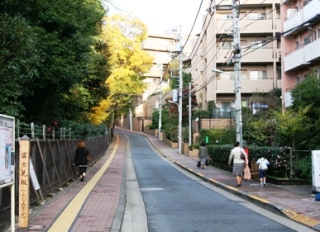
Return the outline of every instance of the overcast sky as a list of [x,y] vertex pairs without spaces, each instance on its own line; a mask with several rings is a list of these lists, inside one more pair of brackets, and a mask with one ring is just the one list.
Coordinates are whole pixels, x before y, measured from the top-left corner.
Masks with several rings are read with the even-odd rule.
[[[135,16],[145,23],[148,27],[149,32],[161,33],[164,31],[173,27],[179,27],[181,24],[183,33],[189,33],[191,29],[199,8],[202,0],[112,0],[113,4],[118,7],[122,10],[126,12],[131,12]],[[202,15],[206,14],[205,9],[209,0],[203,0],[202,7],[194,29],[192,34],[200,33]],[[111,10],[111,13],[115,13],[120,12],[115,10]]]

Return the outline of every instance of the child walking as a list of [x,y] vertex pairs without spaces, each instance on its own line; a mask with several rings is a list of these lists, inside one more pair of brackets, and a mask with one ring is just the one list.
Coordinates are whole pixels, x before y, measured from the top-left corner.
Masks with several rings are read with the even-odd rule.
[[260,187],[262,187],[266,186],[266,178],[269,162],[262,154],[261,158],[258,159],[256,163],[257,164],[259,165],[259,171],[260,183]]

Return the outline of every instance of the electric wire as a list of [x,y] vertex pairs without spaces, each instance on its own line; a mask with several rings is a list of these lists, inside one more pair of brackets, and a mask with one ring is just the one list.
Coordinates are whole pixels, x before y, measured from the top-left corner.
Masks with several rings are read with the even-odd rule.
[[191,29],[184,44],[181,48],[179,52],[177,54],[178,56],[181,52],[182,54],[182,52],[184,48],[188,42],[190,37],[195,25],[199,15],[203,2],[203,0],[202,0],[198,9],[195,20],[194,21]]
[[[196,43],[195,41],[195,45],[197,45],[199,40],[201,41],[203,36],[205,34],[201,32],[205,32],[207,29],[209,25],[212,18],[213,14],[212,14],[209,12],[210,13],[206,15],[206,18],[203,23],[201,29],[202,27],[200,34],[199,38],[198,36]],[[209,23],[208,23],[206,28],[205,29],[204,31],[203,29],[206,24],[207,18],[208,20],[208,15],[211,15]],[[207,10],[208,11],[211,11],[210,8],[211,10],[212,0],[209,7]],[[191,54],[194,52],[194,48],[196,47],[193,47],[192,52],[191,50],[190,55],[188,59],[190,59]],[[222,3],[224,1],[222,0],[220,1],[222,2],[218,3],[218,5]],[[198,46],[195,52],[196,53],[199,47]],[[202,38],[201,36],[202,34]],[[200,39],[201,37],[201,40]]]
[[[254,46],[256,46],[259,44],[266,44],[271,42],[276,39],[280,36],[298,28],[304,24],[306,23],[303,23],[303,24],[296,27],[285,32],[283,32],[274,36],[263,41],[261,41],[255,44],[250,44],[252,45],[242,48],[245,49],[246,49],[246,51]],[[197,92],[203,89],[204,88],[214,79],[215,75],[213,75],[197,90],[195,91]],[[244,54],[242,54],[242,57],[251,53],[260,48],[256,48],[251,51]],[[257,9],[258,8],[254,8],[240,19],[239,21],[243,19],[244,17],[250,13],[255,9]],[[276,7],[276,8],[272,10],[265,15],[267,15],[280,8]],[[244,28],[252,24],[258,20],[258,19],[253,22],[243,27]],[[281,7],[285,4],[283,2],[283,4],[279,6]],[[261,4],[266,1],[263,1],[259,4]],[[205,68],[205,69],[208,68],[208,64]],[[208,63],[211,64],[212,60]],[[198,46],[196,52],[199,48],[199,46]],[[231,28],[229,27],[226,31]],[[215,45],[214,43],[211,48]],[[263,34],[265,33],[261,33],[259,34]],[[203,34],[205,34],[201,32],[203,31],[200,32]],[[258,35],[254,36],[257,37],[257,36]],[[220,4],[222,1],[219,3]],[[211,20],[212,16],[210,19]],[[196,79],[198,78],[197,76]],[[221,30],[220,28],[219,30]]]

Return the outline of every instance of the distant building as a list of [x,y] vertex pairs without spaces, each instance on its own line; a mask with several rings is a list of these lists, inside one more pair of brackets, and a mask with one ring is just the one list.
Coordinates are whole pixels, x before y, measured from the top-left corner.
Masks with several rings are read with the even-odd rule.
[[[147,89],[145,91],[142,96],[142,100],[138,106],[136,106],[135,111],[133,115],[133,130],[139,131],[143,131],[145,126],[151,124],[152,117],[152,113],[159,107],[160,95],[160,85],[162,80],[162,86],[161,84],[162,91],[168,87],[168,82],[162,79],[164,74],[167,70],[168,65],[172,59],[170,50],[172,50],[175,44],[174,35],[154,34],[150,34],[146,40],[142,44],[142,48],[150,54],[154,58],[154,62],[152,67],[149,72],[144,75],[145,78],[143,82],[147,85]],[[129,120],[123,120],[124,127],[128,127]]]

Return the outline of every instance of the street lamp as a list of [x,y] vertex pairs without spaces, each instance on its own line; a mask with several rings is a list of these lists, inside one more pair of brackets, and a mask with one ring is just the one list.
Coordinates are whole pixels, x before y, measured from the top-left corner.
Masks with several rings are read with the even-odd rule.
[[[241,147],[243,146],[242,131],[242,120],[241,101],[241,87],[239,70],[235,70],[235,76],[234,78],[235,86],[236,102],[235,100],[236,118],[236,140],[239,141]],[[215,73],[224,73],[223,71],[218,69],[212,69],[212,72]],[[232,76],[228,73],[225,73],[226,74],[230,76],[230,77]]]
[[218,69],[212,69],[212,72],[217,73],[223,73],[223,71]]

